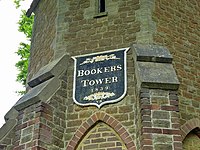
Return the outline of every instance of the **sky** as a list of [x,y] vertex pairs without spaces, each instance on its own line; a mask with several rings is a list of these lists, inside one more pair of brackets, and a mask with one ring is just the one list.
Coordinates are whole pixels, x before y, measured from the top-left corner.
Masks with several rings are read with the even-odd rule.
[[15,0],[0,0],[0,127],[5,123],[4,118],[5,115],[20,98],[21,96],[16,93],[16,91],[24,90],[23,85],[22,87],[21,83],[16,82],[16,79],[18,71],[15,65],[19,60],[20,59],[15,52],[16,52],[19,46],[19,43],[24,41],[25,42],[26,40],[24,35],[18,31],[18,25],[17,23],[19,19],[21,12],[20,8],[21,9],[29,10],[28,9],[32,1],[33,0],[25,0],[25,2],[23,2],[21,7],[17,10],[13,2]]

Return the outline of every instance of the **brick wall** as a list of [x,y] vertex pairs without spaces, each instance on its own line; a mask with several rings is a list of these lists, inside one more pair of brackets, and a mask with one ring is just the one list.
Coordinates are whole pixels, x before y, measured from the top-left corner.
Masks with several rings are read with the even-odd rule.
[[20,113],[18,117],[18,123],[15,130],[15,137],[13,138],[15,142],[14,145],[14,150],[20,150],[24,149],[29,150],[36,149],[40,149],[44,150],[48,148],[48,144],[50,144],[52,140],[52,131],[51,126],[47,125],[52,121],[52,108],[48,105],[44,103],[37,103],[20,111],[19,113]]
[[136,34],[140,29],[139,24],[135,17],[135,12],[139,7],[139,0],[128,0],[124,1],[116,0],[106,1],[106,6],[107,16],[100,16],[96,19],[95,17],[97,13],[97,7],[94,0],[82,1],[78,2],[75,0],[63,0],[59,2],[57,33],[57,41],[56,48],[55,57],[58,57],[66,52],[73,56],[74,55],[84,54],[119,48],[127,47],[136,40]]
[[[91,0],[78,2],[75,0],[66,1],[68,0],[53,1],[49,4],[47,0],[40,2],[35,11],[36,16],[34,25],[31,49],[31,55],[30,59],[28,81],[32,78],[34,74],[36,74],[38,70],[52,60],[60,57],[64,54],[68,53],[72,56],[76,55],[115,49],[130,46],[130,44],[136,40],[136,34],[140,29],[140,25],[138,21],[136,21],[135,12],[139,7],[139,0],[117,1],[110,1],[106,2],[107,10],[107,16],[95,18],[97,13],[95,1]],[[70,67],[73,63],[71,60]]]
[[[101,108],[100,110],[97,108],[93,106],[85,107],[81,107],[77,105],[75,105],[72,98],[73,88],[73,65],[68,68],[69,70],[67,73],[67,82],[68,80],[67,89],[67,97],[66,102],[67,106],[66,115],[67,113],[66,120],[67,120],[66,127],[66,135],[64,141],[66,141],[66,146],[67,144],[69,149],[69,143],[70,141],[73,146],[76,146],[80,141],[76,139],[77,140],[74,140],[76,144],[72,144],[73,139],[75,138],[74,135],[81,126],[94,114],[99,112],[104,112],[115,119],[117,123],[118,122],[126,129],[126,133],[130,135],[126,135],[122,141],[124,142],[125,138],[130,136],[132,140],[129,139],[129,143],[132,149],[133,144],[134,143],[130,144],[135,138],[135,124],[134,120],[135,116],[135,104],[134,104],[136,100],[135,98],[135,94],[133,70],[132,52],[130,50],[128,53],[127,63],[128,71],[127,73],[128,75],[127,79],[129,84],[128,83],[128,88],[127,95],[122,101],[115,104],[106,105]],[[93,126],[90,126],[90,128],[84,128],[84,130],[89,130],[93,129]],[[111,126],[112,121],[106,124],[110,126]],[[116,134],[120,135],[120,134],[116,128]],[[99,121],[102,121],[102,118],[99,118]],[[81,136],[79,136],[79,138],[84,138]]]
[[[89,129],[92,133],[95,129],[95,128],[101,126],[103,121],[103,125],[107,128],[103,128],[106,129],[108,131],[112,131],[111,134],[116,136],[117,137],[118,137],[116,141],[116,139],[116,138],[109,138],[109,136],[107,137],[107,141],[104,142],[102,146],[101,143],[103,142],[98,143],[94,144],[99,147],[99,148],[103,148],[107,149],[112,148],[112,149],[120,146],[121,149],[122,147],[129,150],[135,150],[135,145],[133,141],[133,139],[130,134],[131,133],[127,131],[127,128],[116,119],[110,115],[101,111],[98,112],[97,112],[90,117],[83,123],[81,125],[79,128],[73,136],[73,137],[70,141],[67,146],[67,150],[70,150],[77,149],[77,147],[81,147],[85,144],[84,141],[88,139],[87,134],[87,133]],[[101,135],[105,133],[104,130],[102,130],[97,132]],[[89,146],[95,145],[92,143],[89,143],[88,147]],[[116,144],[120,142],[116,142],[119,141],[121,141],[121,146],[119,143],[118,145]],[[81,143],[79,142],[83,139],[83,143]],[[107,127],[105,126],[107,123]],[[95,134],[96,136],[96,132],[95,130]],[[104,139],[106,137],[105,135]],[[125,147],[123,146],[124,144],[125,146]],[[112,143],[111,145],[109,144]]]
[[127,149],[123,142],[115,131],[107,125],[104,123],[100,122],[88,133],[87,133],[77,149],[77,150],[81,150],[88,149],[86,150],[92,149],[90,150],[99,149],[103,149],[112,150],[116,149],[123,150],[127,150]]
[[[58,57],[68,52],[71,56],[90,53],[97,52],[130,46],[130,44],[136,40],[136,32],[140,30],[139,23],[136,21],[134,12],[139,8],[139,1],[137,0],[119,1],[121,0],[113,1],[106,1],[107,9],[107,16],[101,16],[95,19],[96,12],[95,8],[95,4],[93,0],[83,1],[78,2],[74,0],[65,1],[59,2],[58,19],[59,20],[58,25],[57,40],[56,49],[54,57]],[[67,75],[67,97],[66,102],[67,106],[66,115],[67,113],[66,120],[67,120],[65,133],[66,133],[64,141],[66,141],[66,146],[71,147],[72,145],[75,147],[79,144],[79,140],[72,140],[73,136],[82,124],[95,113],[100,110],[95,107],[82,107],[75,105],[72,98],[73,88],[73,60],[71,59],[68,66]],[[134,133],[135,135],[134,116],[134,106],[135,100],[134,87],[133,60],[132,53],[133,52],[129,51],[127,60],[128,64],[128,92],[126,97],[119,103],[105,106],[102,107],[101,110],[117,120],[124,126],[132,139],[135,139]],[[87,130],[93,130],[92,126],[91,128]],[[118,135],[119,133],[116,131]]]
[[200,88],[199,90],[200,84],[200,51],[199,47],[200,43],[200,30],[199,32],[200,24],[200,8],[199,10],[200,5],[199,0],[186,1],[184,0],[179,1],[177,0],[163,0],[161,1],[155,1],[155,8],[153,18],[156,23],[157,28],[157,32],[154,36],[154,41],[159,44],[164,45],[170,50],[174,58],[173,64],[175,68],[180,82],[179,95],[180,103],[179,103],[181,115],[181,124],[184,124],[186,121],[196,117],[199,118],[200,114]]
[[140,95],[140,103],[138,107],[140,107],[137,109],[141,109],[141,120],[140,118],[141,125],[139,129],[141,133],[140,132],[141,136],[140,138],[138,134],[138,140],[139,146],[138,144],[138,149],[147,150],[145,149],[151,150],[170,149],[177,150],[182,149],[181,134],[179,127],[180,127],[179,121],[178,104],[178,100],[177,93],[174,91],[164,90],[146,89],[142,89]]
[[[129,84],[128,87],[127,95],[121,102],[114,104],[105,106],[101,109],[92,106],[88,107],[82,107],[75,105],[72,98],[73,80],[73,60],[71,59],[68,66],[67,73],[60,78],[62,84],[60,88],[48,102],[35,104],[20,111],[19,121],[17,128],[17,133],[15,145],[15,150],[20,149],[29,149],[32,147],[36,149],[70,149],[72,146],[77,147],[88,147],[84,143],[87,139],[85,134],[89,135],[91,133],[102,124],[107,131],[98,132],[102,135],[109,134],[106,138],[106,142],[98,146],[111,150],[114,148],[134,150],[135,146],[134,141],[135,137],[134,106],[135,100],[134,71],[132,50],[127,53],[127,61],[128,75],[127,79]],[[41,1],[35,11],[36,15],[33,34],[31,52],[31,56],[29,68],[29,79],[43,66],[53,59],[55,59],[67,53],[72,56],[76,55],[115,49],[130,46],[130,43],[136,40],[136,32],[140,29],[139,24],[135,18],[135,12],[139,7],[139,0],[117,1],[107,1],[107,16],[101,16],[95,19],[96,10],[90,12],[94,7],[94,1],[82,1],[78,2],[75,0],[61,0],[58,2],[53,0],[50,4],[46,1]],[[91,119],[98,115],[96,122],[91,122]],[[89,125],[88,129],[83,125]],[[84,135],[79,133],[85,131]],[[109,145],[111,139],[113,144]],[[58,18],[55,17],[57,12]]]
[[[199,126],[200,104],[199,78],[200,76],[199,66],[200,62],[199,43],[199,4],[198,0],[189,2],[185,1],[171,1],[166,0],[151,2],[147,0],[114,0],[106,1],[106,12],[102,14],[97,14],[96,8],[96,4],[94,0],[61,0],[57,1],[53,0],[49,3],[45,0],[40,2],[35,12],[36,14],[31,50],[31,55],[29,69],[29,79],[43,66],[47,64],[52,60],[58,58],[67,53],[72,56],[109,50],[125,47],[129,47],[133,43],[152,43],[165,46],[170,50],[174,58],[173,64],[175,68],[181,83],[179,91],[166,89],[160,89],[150,88],[139,88],[139,81],[135,72],[138,66],[134,64],[134,59],[133,50],[128,51],[127,56],[127,95],[120,102],[103,106],[101,109],[91,106],[82,107],[77,105],[73,102],[73,79],[74,63],[71,58],[67,64],[67,71],[58,77],[61,85],[56,91],[51,98],[44,102],[40,102],[19,110],[18,122],[14,139],[15,150],[22,149],[62,150],[87,149],[91,149],[112,150],[117,148],[124,150],[148,149],[150,150],[171,149],[182,150],[182,139],[185,138],[184,143],[184,147],[191,147],[190,137],[197,140],[196,136],[190,134],[187,136],[190,131]],[[149,62],[152,64],[160,64],[164,62]],[[32,88],[37,89],[38,85]],[[179,95],[180,101],[177,100]]]
[[13,129],[10,133],[9,132],[7,136],[6,134],[6,137],[2,140],[0,142],[1,143],[0,146],[0,150],[13,150],[14,145],[14,141],[15,142],[13,137],[15,137],[15,132]]
[[57,4],[57,0],[51,0],[51,3],[48,3],[48,0],[45,0],[40,2],[35,11],[35,16],[33,28],[33,33],[31,41],[31,51],[30,49],[31,54],[29,63],[28,80],[30,80],[34,74],[36,74],[39,69],[49,63],[53,56],[55,47],[56,24],[57,9],[56,8]]
[[[24,109],[20,111],[20,115],[18,117],[18,124],[16,127],[16,135],[14,139],[15,140],[15,144],[14,150],[20,150],[24,149],[29,150],[37,149],[46,150],[60,150],[64,148],[65,147],[64,134],[66,126],[66,122],[65,113],[66,107],[64,101],[65,96],[62,94],[63,90],[59,90],[51,99],[48,103],[40,102]],[[62,88],[64,85],[64,83],[62,83]]]
[[[113,133],[118,138],[118,142],[113,137],[113,144],[114,142],[118,148],[119,146],[119,140],[121,143],[121,147],[126,144],[125,149],[129,149],[133,150],[135,147],[133,140],[135,138],[134,134],[135,130],[134,121],[134,97],[133,74],[129,72],[128,75],[128,80],[133,84],[128,86],[128,96],[124,100],[119,103],[105,106],[100,110],[95,107],[82,107],[75,105],[72,99],[72,88],[69,87],[73,85],[71,80],[69,83],[67,74],[63,74],[60,78],[61,86],[58,91],[54,94],[52,98],[45,103],[38,103],[19,111],[20,115],[18,116],[17,135],[15,139],[15,150],[20,149],[28,149],[32,147],[44,149],[65,149],[68,145],[68,149],[72,145],[76,147],[81,143],[87,133],[88,132],[93,130],[94,124],[98,125],[98,121],[104,122],[106,125],[106,127],[109,126],[113,129],[109,132]],[[128,55],[128,68],[132,70],[133,68],[133,64],[129,62],[132,60],[132,55],[131,50]],[[110,143],[110,141],[106,141],[104,147],[107,145],[108,148],[113,148],[106,143]],[[104,134],[103,130],[101,134]]]

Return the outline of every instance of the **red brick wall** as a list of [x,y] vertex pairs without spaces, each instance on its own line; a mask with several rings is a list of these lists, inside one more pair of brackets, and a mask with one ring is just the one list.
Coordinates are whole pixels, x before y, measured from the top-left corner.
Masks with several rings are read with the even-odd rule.
[[14,140],[14,150],[31,149],[39,149],[46,150],[48,149],[48,145],[52,142],[53,137],[52,130],[51,126],[48,125],[48,123],[52,122],[53,117],[52,119],[53,112],[52,114],[53,109],[48,104],[42,103],[37,103],[23,110],[19,111],[18,121],[17,125],[15,129],[15,135],[12,140]]
[[138,149],[144,150],[148,149],[149,150],[172,149],[177,150],[182,149],[182,144],[181,140],[182,140],[181,136],[179,120],[178,105],[178,99],[176,91],[163,90],[153,89],[142,89],[140,95],[140,102],[137,107],[141,110],[141,116],[138,116],[138,126],[139,134],[137,135],[138,141],[139,144]]
[[188,1],[184,0],[178,1],[180,0],[164,0],[160,1],[156,0],[155,3],[155,8],[153,18],[156,23],[157,29],[156,33],[154,36],[154,42],[166,46],[170,51],[174,58],[173,64],[176,70],[180,83],[179,93],[181,118],[181,124],[183,124],[188,120],[197,117],[199,118],[200,114],[200,109],[199,111],[200,103],[200,46],[200,29],[199,31],[200,25],[200,0],[194,0]]

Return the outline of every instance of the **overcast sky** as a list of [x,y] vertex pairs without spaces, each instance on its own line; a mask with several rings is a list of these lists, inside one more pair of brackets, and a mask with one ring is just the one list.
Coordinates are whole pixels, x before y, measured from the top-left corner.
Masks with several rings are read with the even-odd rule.
[[[19,59],[19,57],[15,53],[19,47],[19,43],[23,41],[26,41],[24,35],[18,31],[18,27],[17,22],[18,22],[21,11],[20,10],[16,10],[14,3],[13,5],[13,0],[0,0],[0,127],[5,123],[4,120],[4,116],[19,99],[22,96],[20,96],[15,92],[18,91],[23,90],[23,88],[21,84],[16,82],[17,70],[15,66],[15,64]],[[32,0],[26,0],[23,3],[22,9],[23,9],[27,10],[31,4]]]

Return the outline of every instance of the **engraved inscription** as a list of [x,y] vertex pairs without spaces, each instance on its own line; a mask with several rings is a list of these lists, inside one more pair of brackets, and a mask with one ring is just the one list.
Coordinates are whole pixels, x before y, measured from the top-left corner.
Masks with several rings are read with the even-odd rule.
[[88,105],[95,105],[100,108],[103,105],[109,103],[116,102],[122,99],[126,92],[126,53],[129,48],[124,48],[126,49],[122,49],[111,51],[86,55],[72,57],[75,61],[74,82],[74,87],[73,98],[75,103],[83,106]]

